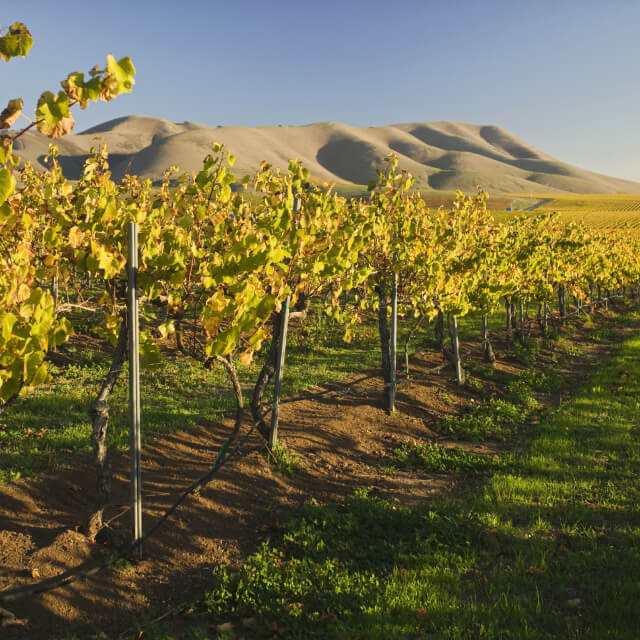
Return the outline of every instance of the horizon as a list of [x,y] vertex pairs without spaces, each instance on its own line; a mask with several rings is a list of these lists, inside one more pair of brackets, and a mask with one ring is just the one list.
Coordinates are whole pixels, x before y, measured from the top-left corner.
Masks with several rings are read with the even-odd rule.
[[[252,0],[238,7],[215,2],[187,1],[177,13],[172,3],[143,0],[133,5],[116,0],[102,14],[78,0],[55,6],[36,0],[30,4],[5,11],[2,27],[19,20],[27,24],[36,44],[27,58],[3,65],[7,98],[24,97],[26,114],[32,114],[39,93],[53,89],[70,72],[104,64],[105,55],[130,56],[137,70],[134,91],[109,103],[91,104],[85,112],[75,108],[76,133],[123,116],[140,115],[176,122],[195,122],[210,126],[299,126],[331,121],[361,127],[418,122],[460,122],[499,126],[560,161],[598,173],[640,182],[640,117],[635,106],[640,100],[640,87],[632,83],[640,44],[633,31],[640,20],[640,4],[619,0],[604,6],[596,2],[542,2],[532,7],[496,0],[482,5],[461,1],[449,3],[406,1],[392,7],[380,2],[327,3],[322,12],[285,0],[266,6]],[[72,42],[60,47],[61,36]]]

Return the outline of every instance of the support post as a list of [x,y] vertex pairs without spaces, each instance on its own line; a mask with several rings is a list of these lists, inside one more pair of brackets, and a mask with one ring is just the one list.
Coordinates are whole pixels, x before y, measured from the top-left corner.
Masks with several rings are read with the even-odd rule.
[[[397,309],[397,299],[398,277],[397,273],[394,269],[393,276],[391,298],[391,334],[390,357],[390,376],[389,399],[389,412],[394,414],[395,408],[396,385],[397,353],[397,330],[398,326]],[[394,254],[394,266],[397,260],[397,255]]]
[[282,303],[280,322],[280,338],[278,346],[278,352],[276,364],[274,394],[272,415],[269,436],[269,448],[272,452],[277,445],[278,439],[278,430],[279,410],[282,387],[282,383],[285,360],[286,346],[290,306],[290,296]]
[[139,353],[139,322],[137,285],[138,263],[138,228],[137,223],[129,223],[128,228],[128,319],[129,341],[129,399],[130,435],[131,498],[132,530],[134,544],[138,544],[136,551],[137,558],[142,559],[142,548],[140,542],[142,538],[141,461],[140,402]]
[[456,374],[456,380],[459,385],[464,384],[464,375],[460,356],[457,317],[451,314],[450,318],[451,334],[453,355]]
[[489,333],[488,315],[482,315],[482,332],[483,348],[484,356],[485,360],[492,363],[496,360],[490,340]]

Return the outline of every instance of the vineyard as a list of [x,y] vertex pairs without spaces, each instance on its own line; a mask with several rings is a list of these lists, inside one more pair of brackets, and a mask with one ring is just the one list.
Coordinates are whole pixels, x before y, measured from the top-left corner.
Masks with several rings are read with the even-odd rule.
[[[52,144],[46,172],[38,172],[13,154],[20,132],[4,134],[0,154],[0,406],[1,480],[41,511],[29,488],[45,473],[73,478],[70,501],[75,525],[62,526],[67,561],[48,562],[46,575],[18,560],[2,578],[1,605],[30,601],[102,572],[134,568],[142,550],[157,557],[189,544],[189,522],[179,521],[169,539],[154,547],[154,538],[188,499],[199,500],[207,485],[221,480],[229,494],[250,503],[267,479],[264,463],[290,474],[303,464],[275,436],[284,382],[284,424],[292,424],[296,407],[305,421],[297,436],[343,455],[357,449],[375,466],[380,434],[371,435],[365,420],[391,425],[398,445],[389,473],[405,470],[517,473],[515,460],[496,447],[528,422],[538,405],[531,388],[551,393],[554,379],[548,371],[542,377],[529,368],[541,355],[558,365],[551,343],[574,329],[579,332],[599,313],[606,318],[611,305],[625,311],[640,292],[640,240],[608,223],[601,228],[544,212],[495,221],[482,188],[473,197],[458,192],[450,206],[430,206],[393,155],[370,182],[366,197],[346,198],[311,183],[309,172],[296,160],[284,172],[263,163],[251,177],[233,175],[234,155],[215,143],[198,172],[186,176],[169,167],[160,186],[131,175],[116,183],[111,177],[107,148],[94,148],[77,181],[66,180]],[[209,613],[222,617],[254,609],[261,619],[269,620],[270,600],[290,589],[286,602],[277,600],[290,617],[332,625],[348,606],[333,594],[313,611],[301,603],[309,577],[303,573],[276,575],[276,595],[246,587],[269,570],[295,565],[265,546],[245,575],[231,577],[218,561],[225,553],[211,551],[206,566],[215,567],[216,585],[206,598]],[[105,69],[70,75],[58,94],[43,93],[33,125],[52,138],[73,128],[69,107],[131,91],[134,70],[130,60],[108,57]],[[498,526],[499,515],[468,518],[459,504],[455,516],[405,513],[408,523],[400,523],[388,503],[366,502],[367,492],[359,491],[349,502],[366,522],[379,520],[385,542],[397,531],[407,559],[413,543],[432,540],[424,522],[434,522],[459,545],[446,562],[464,564],[461,536],[480,537]],[[121,517],[129,508],[122,452],[128,444],[125,375],[136,370],[141,358],[143,443],[153,451],[142,495],[152,503],[144,518],[146,529],[131,536]],[[469,402],[451,403],[437,429],[453,439],[484,443],[480,450],[417,443],[431,375],[449,381],[438,402],[454,389]],[[311,503],[300,529],[289,532],[288,544],[317,556],[324,544],[316,539],[326,522]],[[0,47],[4,59],[28,53],[28,30],[14,24]],[[204,499],[192,515],[202,537],[217,514]],[[22,110],[21,102],[12,101],[2,114],[2,127],[8,130]],[[344,563],[312,570],[321,583],[344,569]],[[339,510],[326,516],[349,540],[353,525],[342,521]],[[134,596],[127,574],[116,577],[120,599]],[[21,632],[22,622],[2,608],[2,624]],[[336,426],[345,416],[358,425],[358,438]],[[47,527],[32,518],[27,527],[36,539]],[[353,540],[351,550],[366,569],[371,559],[357,554],[361,541]],[[383,569],[396,580],[400,564],[385,560]],[[285,630],[293,637],[306,637],[295,619]],[[333,410],[319,411],[312,398],[326,397]],[[248,454],[254,456],[233,476],[230,467]],[[7,529],[2,545],[27,534]],[[500,364],[495,354],[508,354],[519,366]],[[599,201],[586,197],[574,209],[595,207]],[[380,575],[355,586],[367,592]],[[477,406],[461,417],[455,412],[477,400]],[[623,219],[628,202],[621,197],[617,210]],[[335,487],[324,496],[333,499],[346,492]],[[237,556],[253,548],[251,536]],[[261,493],[261,508],[270,503]]]
[[[513,197],[514,202],[521,202],[526,206],[531,206],[539,202],[543,203],[531,213],[539,214],[544,213],[557,213],[560,219],[566,222],[582,223],[590,227],[598,229],[612,229],[628,227],[635,233],[640,224],[640,198],[635,194],[584,194],[540,195],[523,194]],[[495,207],[497,220],[506,220],[515,213],[502,211]]]

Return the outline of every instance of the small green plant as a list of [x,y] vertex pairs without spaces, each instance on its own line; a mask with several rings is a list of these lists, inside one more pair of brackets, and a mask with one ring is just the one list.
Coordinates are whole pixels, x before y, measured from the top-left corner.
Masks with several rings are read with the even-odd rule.
[[413,470],[418,469],[431,472],[459,472],[482,473],[505,467],[505,460],[496,455],[476,454],[466,451],[458,447],[444,447],[435,443],[405,443],[394,452],[399,462],[405,467]]
[[483,391],[484,387],[483,383],[477,378],[474,378],[469,376],[466,381],[466,386],[474,391],[479,392]]
[[479,362],[471,361],[467,366],[468,370],[478,376],[485,378],[492,378],[495,372],[491,365]]
[[527,369],[519,374],[518,381],[536,391],[548,392],[559,389],[564,385],[564,381],[559,375],[552,371],[537,371],[533,369]]
[[535,338],[533,339],[524,337],[521,341],[513,343],[513,350],[515,359],[519,362],[527,366],[530,366],[534,364],[541,349],[541,342],[539,338]]
[[126,572],[134,569],[134,566],[130,560],[126,558],[120,558],[113,565],[116,570],[120,572]]
[[508,384],[504,398],[509,402],[531,409],[537,407],[539,404],[529,384],[525,380],[517,379]]
[[291,476],[295,472],[304,469],[304,466],[298,457],[296,456],[287,448],[281,443],[277,443],[275,447],[269,453],[269,461],[283,474]]
[[[536,402],[529,389],[527,395],[521,392],[517,399],[507,395],[504,399],[493,398],[485,402],[470,413],[462,416],[446,416],[441,423],[441,431],[458,439],[466,439],[474,441],[480,441],[493,438],[502,439],[513,432],[516,426],[523,424],[526,418],[531,399]],[[521,384],[518,388],[529,388]]]
[[599,343],[610,340],[614,336],[614,332],[608,327],[602,327],[593,331],[591,337],[593,341]]
[[501,425],[496,423],[491,416],[481,414],[476,412],[461,416],[448,416],[443,419],[441,423],[441,428],[442,432],[457,439],[480,441],[490,438],[504,437],[509,431]]
[[571,358],[578,357],[584,353],[583,351],[584,350],[579,347],[573,344],[568,344],[565,350],[566,355]]
[[379,468],[380,472],[385,475],[392,475],[398,472],[398,469],[396,465],[392,464],[388,464],[384,465],[381,465]]

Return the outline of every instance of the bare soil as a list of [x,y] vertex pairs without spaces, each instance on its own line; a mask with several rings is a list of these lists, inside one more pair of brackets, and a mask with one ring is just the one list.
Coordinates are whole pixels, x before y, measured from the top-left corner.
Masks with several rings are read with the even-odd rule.
[[[2,627],[1,638],[39,639],[54,638],[73,630],[83,639],[101,630],[114,635],[132,627],[133,617],[154,612],[158,615],[179,603],[198,598],[208,586],[212,569],[221,562],[237,567],[260,542],[278,534],[280,525],[311,497],[322,504],[353,492],[356,487],[370,487],[375,494],[407,503],[422,502],[456,489],[457,475],[413,472],[384,473],[380,467],[393,462],[393,450],[405,440],[435,440],[448,444],[436,427],[443,415],[463,413],[486,397],[502,391],[486,379],[481,392],[456,385],[450,367],[437,374],[427,371],[443,361],[438,353],[416,355],[411,362],[411,377],[399,381],[396,414],[390,415],[384,410],[382,381],[374,370],[339,383],[315,388],[284,401],[280,414],[280,435],[288,450],[304,465],[290,476],[280,472],[266,461],[264,444],[256,430],[242,447],[241,455],[223,467],[215,481],[187,499],[144,548],[144,560],[120,569],[111,568],[62,588],[5,605],[25,624]],[[91,458],[79,459],[74,469],[43,473],[36,481],[19,480],[0,488],[0,591],[17,588],[103,558],[107,547],[84,536],[81,530],[93,504],[95,471]],[[230,420],[164,436],[145,446],[143,456],[143,527],[149,528],[187,485],[209,470],[231,428]],[[543,349],[537,361],[543,366],[555,366],[560,374],[581,383],[612,345],[592,342],[590,329],[578,327],[565,335],[582,355],[557,361],[553,352]],[[113,455],[113,504],[104,515],[125,532],[129,526],[128,456]],[[496,369],[515,375],[525,367],[504,355],[508,347],[504,334],[495,336]],[[482,362],[481,348],[477,343],[462,345],[468,362]],[[501,443],[475,445],[455,443],[481,452],[507,446]],[[558,404],[560,396],[541,399],[548,404]]]

